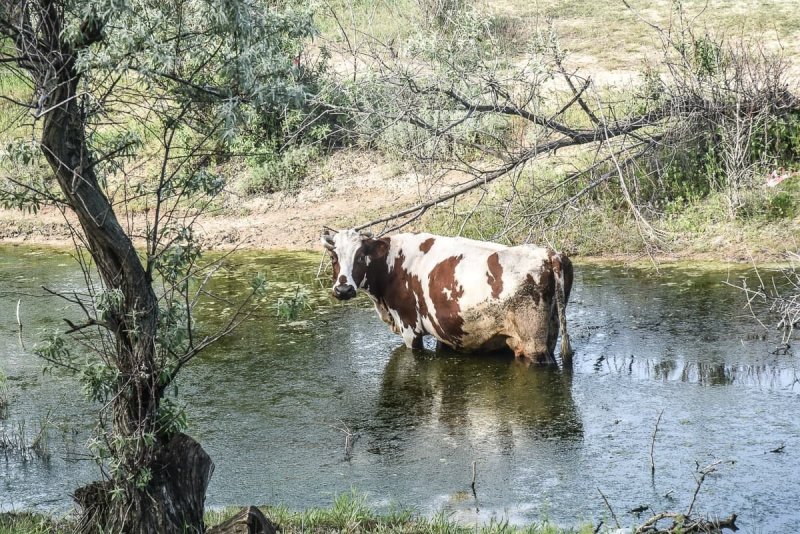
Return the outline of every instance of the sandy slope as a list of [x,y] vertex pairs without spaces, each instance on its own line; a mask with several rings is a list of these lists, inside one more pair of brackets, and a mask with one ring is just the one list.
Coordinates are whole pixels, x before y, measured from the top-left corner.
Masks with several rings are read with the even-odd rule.
[[[323,226],[338,228],[351,227],[414,204],[420,200],[438,194],[447,189],[448,185],[438,184],[434,189],[413,173],[365,153],[345,153],[333,156],[323,171],[310,176],[303,190],[294,194],[280,193],[258,198],[244,198],[232,193],[225,201],[225,205],[201,217],[196,225],[196,233],[207,247],[217,249],[227,249],[235,247],[254,249],[286,249],[293,250],[317,248]],[[71,244],[68,220],[75,224],[75,218],[64,216],[55,208],[46,208],[35,214],[14,210],[0,210],[0,242],[57,245]],[[118,212],[118,216],[132,235],[142,235],[146,219],[141,213],[126,217]]]

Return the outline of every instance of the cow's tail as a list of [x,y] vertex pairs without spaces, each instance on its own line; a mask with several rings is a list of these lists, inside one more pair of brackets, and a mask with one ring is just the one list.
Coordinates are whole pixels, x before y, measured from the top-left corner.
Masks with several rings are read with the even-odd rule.
[[[564,363],[571,363],[573,352],[570,342],[567,327],[566,315],[565,310],[571,286],[572,268],[570,260],[565,256],[558,255],[558,260],[553,262],[556,282],[556,301],[561,337],[560,355]],[[565,271],[567,271],[567,283],[570,286],[565,288]]]

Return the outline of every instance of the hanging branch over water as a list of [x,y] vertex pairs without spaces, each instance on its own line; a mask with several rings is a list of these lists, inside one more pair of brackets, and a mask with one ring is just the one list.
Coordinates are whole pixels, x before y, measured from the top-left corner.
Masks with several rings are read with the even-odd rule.
[[[430,179],[429,192],[435,185],[445,190],[412,206],[382,214],[357,226],[357,230],[372,227],[384,234],[414,223],[437,207],[456,204],[454,200],[509,176],[514,178],[494,209],[502,214],[503,227],[491,237],[510,237],[511,228],[519,232],[562,224],[565,212],[598,188],[619,196],[632,214],[643,242],[658,244],[659,234],[647,219],[659,209],[658,192],[664,189],[662,172],[670,161],[713,136],[727,175],[736,178],[724,186],[732,216],[739,207],[738,190],[759,167],[743,157],[748,135],[774,119],[796,112],[800,106],[786,83],[787,63],[755,47],[713,41],[696,34],[682,11],[674,22],[676,28],[648,24],[661,40],[661,59],[638,86],[625,93],[596,86],[590,79],[568,69],[568,60],[551,29],[536,35],[525,65],[507,65],[478,43],[494,38],[456,16],[446,30],[410,47],[380,40],[337,22],[348,48],[335,51],[355,66],[334,83],[334,94],[341,96],[354,86],[358,96],[333,104],[321,97],[319,104],[325,113],[350,117],[340,127],[347,134],[374,144],[378,138]],[[536,176],[532,163],[548,159],[548,176]],[[466,222],[489,195],[484,194],[463,217]],[[710,57],[698,59],[703,45],[716,47]],[[448,182],[455,176],[470,177],[456,186]]]
[[796,329],[800,327],[800,252],[787,252],[787,257],[790,263],[789,267],[782,270],[778,276],[774,276],[768,280],[764,280],[758,268],[755,268],[757,283],[754,287],[749,286],[746,279],[738,283],[727,281],[723,283],[743,291],[747,299],[745,305],[754,319],[767,331],[771,330],[764,322],[767,316],[777,317],[773,327],[781,332],[781,342],[773,352],[776,354],[787,353],[791,348],[790,342]]
[[[524,88],[520,97],[512,94],[520,91],[518,77],[502,83],[492,75],[475,79],[465,73],[460,84],[480,88],[468,96],[451,87],[441,87],[441,80],[432,80],[424,87],[413,77],[395,77],[397,66],[386,62],[381,54],[373,53],[368,59],[385,75],[384,82],[396,91],[398,106],[390,116],[376,109],[363,109],[358,111],[368,115],[382,114],[389,123],[405,122],[425,133],[438,145],[445,142],[452,146],[450,157],[424,153],[422,145],[410,155],[419,161],[443,162],[454,157],[455,169],[472,176],[470,180],[434,198],[359,225],[358,230],[383,224],[382,234],[394,231],[415,221],[430,209],[518,171],[536,159],[551,157],[559,151],[584,145],[596,145],[622,139],[620,156],[634,154],[638,158],[655,147],[661,135],[652,133],[645,135],[638,134],[674,116],[674,104],[668,102],[653,110],[620,118],[600,120],[590,112],[593,128],[572,127],[558,119],[565,114],[585,114],[589,107],[583,95],[591,81],[563,72],[563,76],[574,86],[573,78],[580,82],[580,88],[555,112],[547,114],[540,110],[537,96],[543,89],[539,84]],[[481,130],[480,122],[498,116],[508,120],[520,121],[533,132],[533,142],[517,145]],[[563,200],[559,205],[563,207],[575,201],[635,160],[629,156],[615,171],[604,173],[589,186]],[[566,177],[561,185],[590,174],[614,158],[616,147],[610,144],[610,154]],[[476,150],[490,157],[488,161],[467,159],[457,150]],[[468,121],[474,123],[476,135],[466,136],[455,131]],[[494,148],[473,138],[484,135],[498,146]],[[436,121],[425,118],[423,114],[431,115]],[[556,184],[550,190],[560,189]]]

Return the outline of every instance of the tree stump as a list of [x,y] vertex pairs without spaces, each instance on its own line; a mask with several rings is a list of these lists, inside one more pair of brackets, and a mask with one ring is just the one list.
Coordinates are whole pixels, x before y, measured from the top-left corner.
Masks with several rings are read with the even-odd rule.
[[78,531],[83,534],[110,532],[130,534],[201,534],[203,530],[203,515],[206,490],[214,467],[213,462],[198,443],[189,436],[179,433],[161,447],[152,465],[153,478],[146,488],[125,487],[123,493],[116,498],[112,497],[115,486],[113,481],[95,482],[77,490],[73,497],[82,510]]
[[207,530],[205,534],[277,534],[277,530],[270,520],[256,507],[251,506],[243,509],[233,517],[218,525]]

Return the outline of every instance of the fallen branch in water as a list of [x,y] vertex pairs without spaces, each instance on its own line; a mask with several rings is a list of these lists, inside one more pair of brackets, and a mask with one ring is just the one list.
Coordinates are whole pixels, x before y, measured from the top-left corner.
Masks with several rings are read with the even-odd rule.
[[[765,331],[770,331],[769,327],[762,322],[761,317],[772,315],[777,316],[778,320],[774,327],[782,332],[781,340],[779,344],[771,354],[778,355],[784,355],[789,353],[791,349],[790,341],[796,328],[800,327],[800,252],[787,252],[787,257],[790,263],[789,267],[781,270],[780,277],[774,275],[768,284],[763,279],[755,263],[754,270],[758,282],[755,287],[749,287],[745,278],[738,283],[724,282],[728,285],[743,291],[747,300],[745,306],[753,317]],[[755,300],[760,304],[759,309],[755,310],[752,305]]]
[[781,443],[781,445],[767,452],[774,453],[781,453],[785,452],[785,443]]
[[[690,519],[681,513],[663,512],[653,516],[635,530],[635,534],[671,534],[708,533],[719,532],[725,529],[736,531],[739,529],[735,524],[737,518],[736,514],[731,514],[728,518],[716,520],[698,519]],[[669,519],[673,520],[673,524],[668,529],[661,529],[657,527],[658,521]]]
[[[734,461],[716,461],[702,468],[697,469],[696,485],[686,513],[674,512],[660,512],[655,514],[635,529],[635,534],[669,534],[710,533],[721,532],[724,528],[737,532],[738,528],[735,523],[737,517],[735,513],[723,519],[717,519],[695,518],[691,517],[698,494],[707,476],[717,471],[720,466]],[[672,520],[671,525],[665,528],[660,528],[658,523],[665,520]]]

